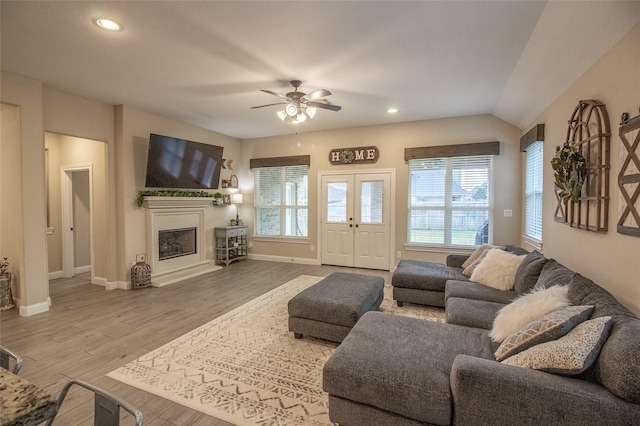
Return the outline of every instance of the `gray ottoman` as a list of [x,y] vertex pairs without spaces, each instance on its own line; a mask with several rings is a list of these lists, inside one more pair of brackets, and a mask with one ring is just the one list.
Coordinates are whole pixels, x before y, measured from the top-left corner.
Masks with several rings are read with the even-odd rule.
[[290,300],[288,304],[289,322],[289,330],[293,332],[296,338],[301,338],[305,335],[340,343],[349,333],[351,329],[366,312],[378,309],[383,299],[384,279],[380,277],[347,273],[333,273],[320,281],[304,290]]

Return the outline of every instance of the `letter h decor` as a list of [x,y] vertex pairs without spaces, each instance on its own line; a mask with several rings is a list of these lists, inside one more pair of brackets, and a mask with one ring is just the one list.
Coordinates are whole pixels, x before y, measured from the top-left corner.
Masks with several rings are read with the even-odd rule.
[[561,197],[560,189],[556,187],[556,194],[557,204],[554,215],[557,222],[565,223],[572,227],[589,231],[604,232],[608,231],[609,189],[610,155],[610,130],[608,114],[605,105],[597,100],[580,100],[568,123],[567,136],[565,141],[573,144],[583,156],[586,163],[582,188],[577,201]]

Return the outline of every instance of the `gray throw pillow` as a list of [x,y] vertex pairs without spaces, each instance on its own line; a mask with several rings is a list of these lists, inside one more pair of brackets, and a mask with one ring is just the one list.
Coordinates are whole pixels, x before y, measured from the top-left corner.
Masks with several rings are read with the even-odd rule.
[[611,324],[611,317],[601,317],[586,321],[578,325],[571,331],[559,339],[534,346],[502,361],[504,364],[539,370],[562,375],[577,375],[588,369],[595,360],[608,336]]
[[504,246],[495,246],[488,244],[484,244],[479,247],[466,259],[462,265],[462,268],[467,268],[475,264],[477,265],[491,248],[499,248],[504,249]]
[[498,362],[536,345],[549,341],[555,340],[565,335],[580,323],[586,321],[590,316],[593,311],[593,306],[568,306],[568,307],[557,309],[546,315],[529,323],[505,339],[495,352],[495,357]]
[[636,404],[640,403],[640,320],[635,318],[629,318],[620,321],[613,326],[609,337],[604,345],[598,358],[596,365],[598,372],[598,381],[602,384],[612,393],[619,397]]
[[525,256],[516,273],[514,284],[514,289],[517,294],[523,294],[531,290],[535,285],[541,272],[547,261],[547,260],[542,254],[537,251],[534,251]]

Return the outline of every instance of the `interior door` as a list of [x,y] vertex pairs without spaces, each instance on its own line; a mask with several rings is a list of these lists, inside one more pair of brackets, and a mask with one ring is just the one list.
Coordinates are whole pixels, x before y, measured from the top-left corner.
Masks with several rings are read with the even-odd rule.
[[321,242],[321,263],[340,266],[390,270],[390,231],[391,227],[390,212],[390,195],[391,179],[389,173],[356,173],[352,174],[328,175],[322,177],[321,183],[322,187]]

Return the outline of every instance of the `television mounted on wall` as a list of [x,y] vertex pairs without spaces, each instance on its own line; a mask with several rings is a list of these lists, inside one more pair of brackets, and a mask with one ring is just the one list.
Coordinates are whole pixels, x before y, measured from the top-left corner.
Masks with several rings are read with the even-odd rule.
[[180,189],[197,189],[202,190],[218,188],[223,158],[223,147],[150,133],[145,184],[145,188]]

